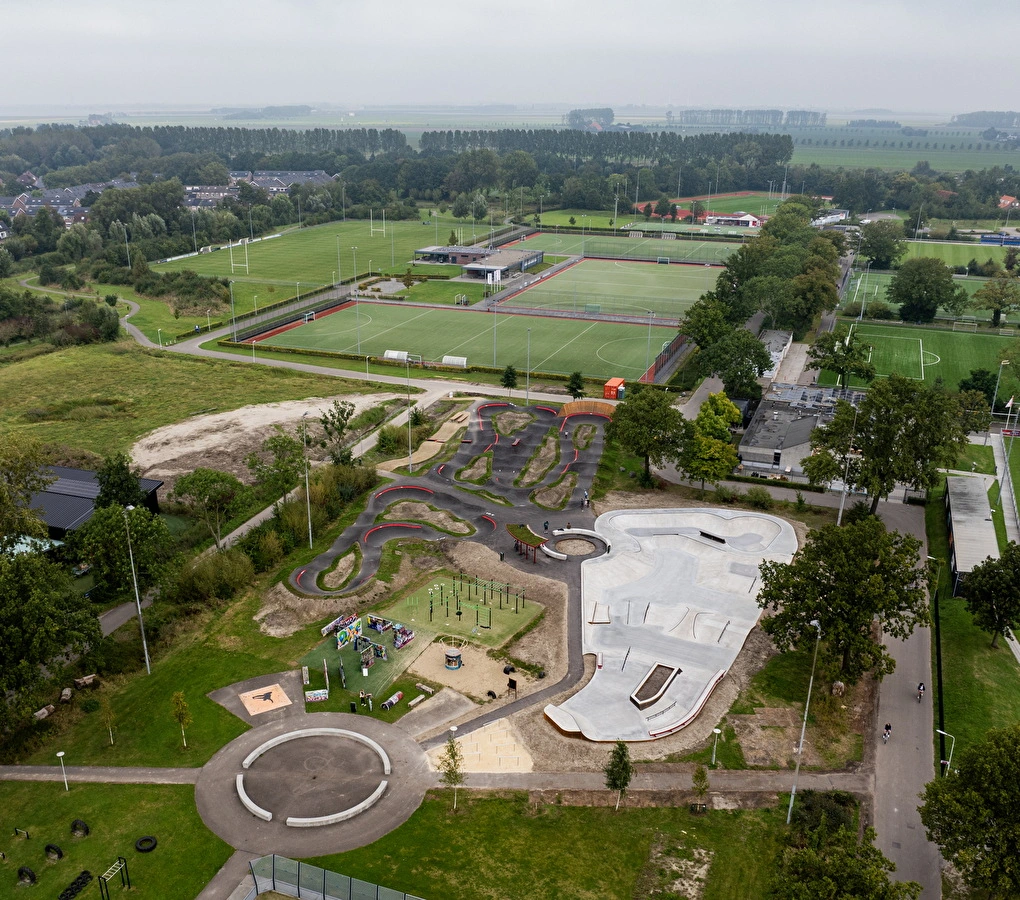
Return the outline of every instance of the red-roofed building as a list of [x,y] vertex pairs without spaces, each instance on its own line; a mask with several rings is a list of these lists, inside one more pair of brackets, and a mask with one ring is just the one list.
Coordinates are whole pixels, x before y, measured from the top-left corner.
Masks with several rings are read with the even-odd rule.
[[998,207],[1001,209],[1006,209],[1017,208],[1020,204],[1017,198],[1009,195],[1004,195],[999,198]]

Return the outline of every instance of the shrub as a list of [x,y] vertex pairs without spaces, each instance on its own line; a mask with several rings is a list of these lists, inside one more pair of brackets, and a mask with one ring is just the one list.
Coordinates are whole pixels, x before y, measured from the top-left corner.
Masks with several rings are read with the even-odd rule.
[[733,489],[723,485],[720,485],[715,488],[714,495],[715,499],[721,503],[732,504],[743,497],[739,490]]
[[752,486],[747,491],[745,495],[745,499],[753,508],[764,511],[771,510],[775,505],[775,501],[770,492],[765,487],[759,486]]
[[255,573],[251,559],[236,547],[221,552],[210,554],[183,569],[178,578],[178,601],[189,602],[197,601],[204,603],[228,600],[252,581]]

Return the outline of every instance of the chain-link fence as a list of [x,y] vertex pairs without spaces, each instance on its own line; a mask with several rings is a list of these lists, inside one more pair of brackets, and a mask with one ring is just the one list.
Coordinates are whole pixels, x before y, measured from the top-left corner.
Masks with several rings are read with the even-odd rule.
[[366,882],[281,856],[273,855],[255,859],[249,864],[255,885],[244,900],[253,900],[260,894],[271,891],[303,900],[423,900],[420,897]]

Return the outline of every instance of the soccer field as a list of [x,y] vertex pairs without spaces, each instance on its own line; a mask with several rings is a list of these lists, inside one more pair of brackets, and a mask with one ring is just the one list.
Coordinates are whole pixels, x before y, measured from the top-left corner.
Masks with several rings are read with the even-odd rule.
[[[949,390],[957,390],[960,381],[968,377],[972,369],[983,368],[994,372],[999,366],[998,353],[1016,338],[996,335],[928,329],[899,325],[853,324],[853,330],[871,349],[870,361],[875,365],[876,377],[886,377],[894,373],[914,379],[930,381],[940,378]],[[835,384],[835,376],[828,372],[821,372],[818,383],[829,385]],[[851,378],[851,387],[865,386],[864,382]]]
[[665,344],[676,336],[676,327],[625,324],[527,315],[509,315],[469,309],[422,309],[382,303],[363,303],[346,307],[261,341],[259,345],[332,351],[381,357],[389,349],[421,356],[423,361],[439,363],[445,355],[466,357],[468,364],[502,368],[512,364],[523,378],[529,366],[530,343],[530,371],[568,375],[576,370],[595,378],[623,377],[634,381],[642,375]]
[[992,244],[921,241],[907,241],[905,254],[900,258],[900,262],[915,258],[938,258],[950,267],[967,266],[970,260],[975,259],[981,264],[992,258],[1001,265],[1009,248]]
[[[866,274],[858,272],[854,274],[844,298],[845,303],[863,302],[868,305],[875,301],[888,302],[886,292],[894,276],[890,273],[882,272],[870,272]],[[974,276],[967,276],[954,279],[971,297],[987,283],[990,279]],[[963,310],[962,316],[976,319],[980,322],[988,323],[991,319],[991,312],[972,303]],[[955,315],[940,307],[936,315],[942,319],[957,319]],[[1015,313],[1003,317],[1002,323],[1008,327],[1017,320]]]
[[654,263],[586,259],[504,301],[507,306],[537,309],[555,309],[582,312],[646,316],[650,315],[678,321],[700,296],[715,285],[720,268],[690,265],[661,265]]
[[668,258],[673,262],[707,263],[722,265],[729,256],[739,248],[741,241],[707,241],[697,235],[684,235],[672,240],[635,236],[642,233],[636,228],[634,232],[618,237],[560,234],[549,232],[533,235],[515,246],[531,250],[542,250],[558,256],[594,256],[615,259],[654,260],[661,257]]

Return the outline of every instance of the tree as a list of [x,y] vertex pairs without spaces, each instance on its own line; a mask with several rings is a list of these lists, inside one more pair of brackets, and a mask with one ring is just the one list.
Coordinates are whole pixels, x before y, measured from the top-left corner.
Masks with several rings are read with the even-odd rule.
[[277,433],[266,439],[261,446],[259,453],[251,453],[246,459],[246,464],[253,475],[258,486],[266,497],[276,499],[284,497],[295,485],[304,467],[304,443],[278,428]]
[[96,478],[100,489],[95,502],[97,508],[112,506],[138,506],[145,502],[145,494],[140,485],[140,473],[136,470],[132,470],[130,457],[126,453],[120,452],[105,457],[103,463],[96,473]]
[[897,483],[904,483],[919,490],[928,490],[937,483],[941,469],[955,462],[967,439],[964,428],[965,418],[958,399],[939,384],[928,385],[896,374],[874,383],[856,409],[845,401],[838,401],[834,418],[828,424],[813,431],[811,437],[812,455],[804,461],[804,470],[813,484],[822,484],[845,476],[852,489],[865,491],[871,499],[871,513],[876,513],[879,500],[889,495]]
[[185,730],[192,722],[192,716],[183,692],[178,690],[171,696],[171,703],[172,717],[179,727],[182,735],[183,748],[187,749]]
[[971,370],[968,377],[960,381],[959,386],[960,393],[977,391],[981,393],[989,405],[996,399],[997,374],[986,369],[980,368]]
[[828,370],[837,376],[837,387],[844,389],[848,386],[848,380],[851,375],[870,383],[875,378],[875,367],[869,360],[871,347],[845,326],[840,326],[831,331],[819,334],[814,343],[808,350],[808,355],[811,361],[806,365],[808,369]]
[[724,337],[731,331],[732,327],[728,321],[724,305],[719,300],[703,297],[690,306],[679,326],[679,332],[702,349],[706,349]]
[[583,376],[580,371],[576,371],[570,374],[567,384],[567,389],[573,399],[576,400],[583,398],[585,395],[585,388]]
[[900,306],[901,321],[927,323],[933,321],[940,307],[954,315],[960,314],[969,301],[966,290],[954,281],[951,270],[939,259],[929,258],[916,258],[905,261],[894,276],[887,290],[887,297],[890,302]]
[[438,767],[441,774],[441,781],[445,786],[454,788],[454,811],[457,807],[457,789],[465,780],[465,776],[462,770],[463,758],[461,751],[452,735],[447,741],[444,750],[438,761]]
[[1020,307],[1020,283],[1017,278],[1008,272],[1001,272],[976,291],[973,298],[978,307],[992,311],[992,318],[991,323],[993,327],[999,327],[1003,313],[1010,312]]
[[704,799],[709,789],[709,778],[705,766],[699,763],[696,766],[692,775],[692,786],[698,799],[698,803],[704,803]]
[[335,399],[331,407],[321,415],[319,420],[324,430],[324,435],[320,445],[328,451],[331,460],[334,465],[351,465],[353,461],[353,454],[351,448],[345,445],[347,431],[351,419],[356,411],[353,403]]
[[920,895],[923,886],[916,882],[891,881],[889,876],[897,867],[874,845],[875,831],[871,828],[865,828],[863,838],[859,839],[855,829],[840,828],[831,834],[824,826],[810,836],[806,845],[792,845],[784,851],[769,896],[770,900],[818,900],[822,898],[852,898],[856,900],[916,900]]
[[969,887],[990,891],[990,896],[1014,897],[1020,894],[1020,867],[1017,863],[1016,843],[1020,832],[1020,806],[1016,799],[1017,767],[1020,757],[1020,723],[988,731],[983,739],[962,749],[957,758],[958,773],[929,782],[922,794],[923,803],[918,809],[929,840],[939,845],[944,858],[951,861]]
[[506,388],[508,392],[509,397],[512,390],[517,388],[518,383],[518,376],[514,365],[508,364],[502,374],[501,381],[501,385]]
[[6,699],[0,705],[0,734],[5,733],[16,722],[32,710],[32,691],[44,681],[43,666],[52,665],[66,653],[84,654],[102,639],[99,624],[90,602],[76,589],[66,571],[39,553],[21,553],[13,556],[0,555],[0,656],[4,661],[0,668],[0,695]]
[[997,648],[999,634],[1009,637],[1011,630],[1020,626],[1020,594],[1016,591],[1020,581],[1020,546],[1011,540],[997,559],[988,558],[973,569],[962,582],[962,594],[977,626],[993,634],[991,648]]
[[707,482],[714,485],[731,473],[738,463],[738,457],[731,440],[730,427],[742,421],[740,411],[722,392],[710,395],[702,405],[694,422],[694,438],[689,441],[679,465],[690,478],[700,480],[702,492]]
[[923,570],[918,569],[920,542],[912,536],[887,531],[879,518],[870,516],[842,527],[828,525],[809,533],[806,543],[790,563],[767,561],[760,565],[762,588],[756,601],[766,613],[761,625],[782,652],[817,638],[812,619],[819,622],[822,636],[821,655],[848,683],[856,683],[865,673],[874,672],[880,677],[893,671],[896,663],[885,646],[875,639],[872,626],[877,618],[883,636],[904,639],[918,626],[929,622]]
[[606,777],[606,789],[617,791],[618,795],[616,805],[617,811],[623,796],[633,776],[633,765],[630,758],[628,746],[622,741],[617,741],[614,746],[609,759],[603,771]]
[[652,463],[658,466],[680,458],[685,445],[692,435],[693,427],[673,405],[671,396],[653,388],[627,393],[625,400],[618,404],[607,428],[607,436],[628,451],[642,457],[644,464],[642,484],[649,487],[652,483],[650,468]]
[[870,259],[875,269],[890,269],[906,249],[905,236],[902,222],[896,219],[882,219],[863,225],[861,232],[860,255]]
[[170,497],[185,504],[206,524],[218,550],[221,545],[221,530],[224,523],[230,518],[246,488],[236,477],[229,473],[199,467],[193,472],[178,479]]
[[772,359],[766,347],[755,335],[743,328],[735,328],[724,337],[700,352],[697,358],[700,369],[705,375],[716,375],[722,379],[726,395],[731,397],[757,399],[761,396],[761,387],[756,380],[772,367]]
[[[136,507],[129,511],[122,507],[111,506],[95,510],[86,525],[72,533],[70,541],[72,551],[91,565],[95,584],[92,594],[93,599],[104,599],[132,589],[131,556],[141,592],[154,584],[164,573],[173,549],[172,540],[164,520],[142,507]],[[128,527],[130,531],[131,553],[128,549]]]
[[31,503],[34,494],[44,491],[53,478],[44,472],[42,455],[36,442],[19,435],[9,433],[0,433],[0,553],[10,550],[24,536],[44,538],[47,532],[39,511],[32,508]]

